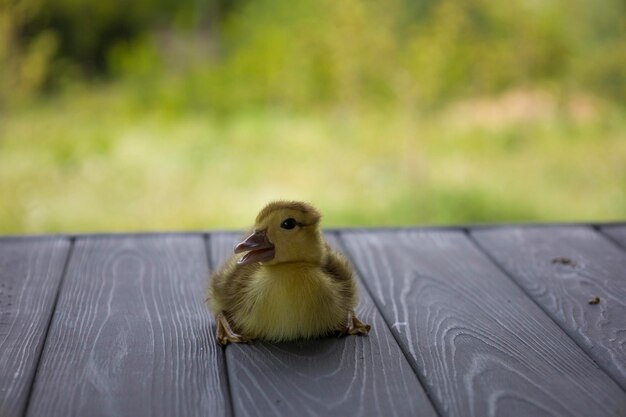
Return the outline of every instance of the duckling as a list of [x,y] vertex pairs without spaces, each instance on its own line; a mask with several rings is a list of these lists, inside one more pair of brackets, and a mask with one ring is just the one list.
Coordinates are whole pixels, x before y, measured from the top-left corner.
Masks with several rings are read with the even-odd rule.
[[216,319],[216,337],[219,344],[250,342],[256,339],[271,341],[284,341],[319,337],[335,333],[340,335],[367,334],[371,328],[356,317],[354,312],[357,302],[357,290],[352,271],[346,259],[339,253],[331,249],[324,240],[319,226],[321,215],[313,206],[302,202],[277,201],[269,204],[258,213],[252,233],[234,248],[234,255],[211,277],[206,300]]

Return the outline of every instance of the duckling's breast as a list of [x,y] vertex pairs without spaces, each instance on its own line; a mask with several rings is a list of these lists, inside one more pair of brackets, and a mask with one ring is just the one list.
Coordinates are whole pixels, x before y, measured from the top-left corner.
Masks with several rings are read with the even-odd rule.
[[318,337],[338,329],[346,320],[349,307],[343,306],[339,296],[340,290],[333,281],[318,268],[294,264],[284,266],[263,267],[259,269],[246,292],[243,308],[231,314],[239,330],[246,336],[274,341]]

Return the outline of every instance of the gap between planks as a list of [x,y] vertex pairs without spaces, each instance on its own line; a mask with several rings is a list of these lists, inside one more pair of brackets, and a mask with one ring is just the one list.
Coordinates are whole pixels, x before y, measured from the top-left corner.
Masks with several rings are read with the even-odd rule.
[[71,259],[74,248],[75,241],[75,237],[68,237],[69,245],[64,264],[55,296],[51,313],[47,323],[43,342],[37,356],[36,366],[26,399],[26,403],[23,412],[23,416],[27,416],[31,403],[31,399],[39,372],[42,356],[47,343],[50,329],[57,307],[59,298]]
[[[228,409],[227,414],[232,417],[235,417],[235,411],[233,403],[232,388],[230,379],[229,370],[228,359],[226,353],[226,346],[220,346],[222,351],[223,361],[223,371],[226,384],[228,400]],[[205,253],[209,275],[207,278],[207,286],[209,278],[214,271],[214,266],[211,257],[211,235],[214,233],[203,233],[203,238]],[[210,331],[214,331],[213,327]]]
[[428,386],[421,371],[419,369],[416,362],[404,344],[399,340],[399,336],[393,330],[393,326],[388,322],[383,313],[377,297],[374,297],[372,292],[366,280],[363,278],[366,272],[360,268],[346,249],[346,247],[342,233],[342,232],[338,231],[334,232],[339,242],[342,253],[346,256],[357,273],[358,278],[368,295],[373,301],[375,307],[382,318],[397,345],[410,365],[433,408],[439,416],[443,416],[446,414],[440,408],[438,403],[434,399],[433,395]]
[[[607,227],[603,225],[593,225],[592,228],[600,235],[605,237],[608,241],[620,250],[626,253],[626,245],[615,237],[607,232]],[[622,225],[620,226],[626,229],[626,225]]]

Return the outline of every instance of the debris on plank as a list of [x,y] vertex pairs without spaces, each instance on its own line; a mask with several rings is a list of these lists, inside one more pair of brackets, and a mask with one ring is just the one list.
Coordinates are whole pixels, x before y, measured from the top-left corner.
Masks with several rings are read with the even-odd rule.
[[588,302],[588,304],[593,305],[599,304],[600,303],[600,299],[599,297],[595,297],[591,299]]
[[569,258],[565,257],[557,257],[552,259],[552,264],[558,264],[572,266],[576,266],[576,262]]

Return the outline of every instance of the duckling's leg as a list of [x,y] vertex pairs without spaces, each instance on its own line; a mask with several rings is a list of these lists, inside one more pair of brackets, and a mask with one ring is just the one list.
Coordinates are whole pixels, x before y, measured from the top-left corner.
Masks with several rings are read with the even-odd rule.
[[230,342],[235,343],[247,343],[252,340],[244,336],[240,335],[233,331],[228,320],[223,312],[220,312],[216,317],[216,337],[219,344],[226,345]]
[[361,334],[362,335],[366,335],[369,333],[371,326],[360,321],[355,315],[354,311],[352,311],[348,314],[348,318],[346,322],[345,327],[340,330],[340,336]]

